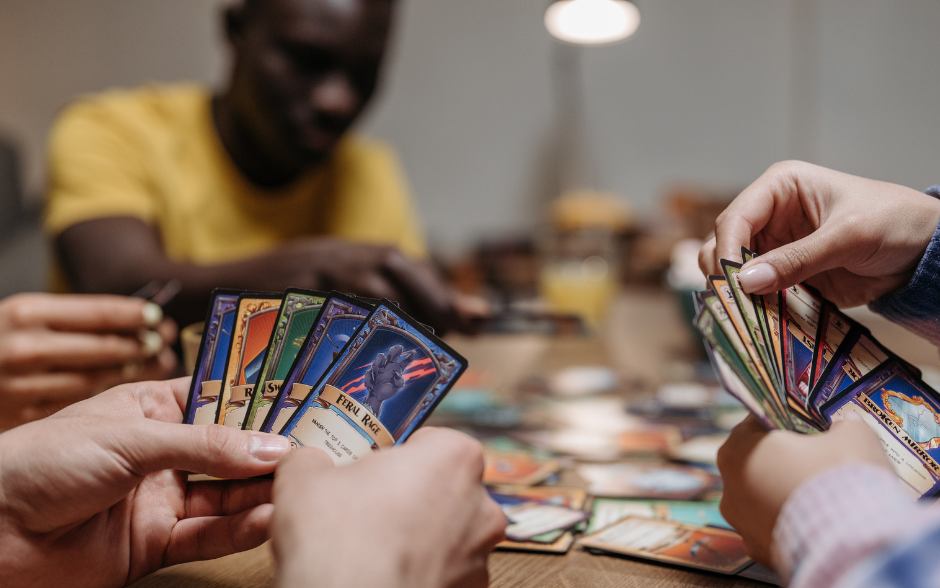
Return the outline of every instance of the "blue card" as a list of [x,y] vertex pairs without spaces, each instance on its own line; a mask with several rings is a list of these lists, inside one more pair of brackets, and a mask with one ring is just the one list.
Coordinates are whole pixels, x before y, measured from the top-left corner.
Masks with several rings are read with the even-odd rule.
[[860,379],[889,360],[893,355],[873,338],[863,326],[849,332],[843,343],[823,371],[809,397],[810,410],[821,415],[821,407]]
[[361,325],[374,306],[362,300],[332,292],[323,303],[322,307],[293,364],[284,379],[279,392],[274,400],[261,428],[265,432],[280,432],[291,418],[296,409],[304,400]]
[[466,369],[466,360],[388,301],[382,301],[369,315],[281,432],[295,445],[317,447],[327,452],[337,464],[352,462],[375,450],[402,443],[425,419]]
[[916,372],[903,361],[894,358],[850,386],[823,406],[822,413],[830,423],[842,419],[849,411],[858,414],[876,432],[897,475],[910,487],[912,494],[921,497],[935,496],[940,490],[940,395],[920,380]]
[[235,310],[240,291],[226,290],[215,290],[212,296],[198,353],[185,412],[185,424],[210,424],[215,422],[218,399],[222,386],[224,370],[234,324]]

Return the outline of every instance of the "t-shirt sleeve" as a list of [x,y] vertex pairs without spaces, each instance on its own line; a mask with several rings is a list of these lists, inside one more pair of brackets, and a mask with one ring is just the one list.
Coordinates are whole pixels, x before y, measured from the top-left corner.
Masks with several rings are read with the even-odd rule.
[[417,258],[426,258],[427,251],[419,217],[406,182],[403,170],[393,150],[385,144],[354,138],[342,147],[335,164],[335,200],[332,210],[329,232],[335,236],[351,240],[380,244],[394,245],[407,255]]
[[125,216],[135,217],[149,223],[156,218],[156,204],[152,190],[148,189],[145,137],[133,127],[132,113],[122,111],[118,106],[87,99],[67,107],[58,118],[51,133],[48,152],[49,180],[44,222],[47,233],[55,237],[69,226],[98,218]]

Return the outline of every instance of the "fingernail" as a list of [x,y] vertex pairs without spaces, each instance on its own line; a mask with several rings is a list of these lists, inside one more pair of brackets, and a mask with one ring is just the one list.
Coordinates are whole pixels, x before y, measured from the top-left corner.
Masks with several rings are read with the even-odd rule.
[[252,436],[252,442],[250,452],[252,456],[261,461],[276,461],[284,455],[290,450],[290,441],[285,437],[277,435],[261,434],[256,434]]
[[853,411],[848,411],[843,415],[843,420],[850,421],[861,422],[865,422],[861,415]]
[[142,352],[145,357],[153,357],[163,348],[163,340],[159,333],[149,330],[142,333],[140,337],[142,348]]
[[156,304],[151,302],[147,302],[142,309],[142,317],[146,326],[156,326],[163,320],[163,312],[161,307]]
[[742,287],[745,292],[750,293],[761,291],[772,287],[776,280],[776,271],[772,266],[766,263],[758,263],[750,267],[741,271],[739,275],[739,279]]

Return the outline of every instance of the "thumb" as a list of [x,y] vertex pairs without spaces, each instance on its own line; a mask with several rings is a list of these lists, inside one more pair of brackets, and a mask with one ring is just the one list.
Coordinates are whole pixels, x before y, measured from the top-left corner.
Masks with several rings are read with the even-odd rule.
[[290,451],[290,444],[288,438],[277,435],[240,430],[218,425],[194,425],[165,423],[147,419],[134,425],[133,432],[122,439],[112,450],[123,457],[131,471],[141,476],[167,469],[182,470],[222,478],[244,478],[267,474],[274,470],[277,460]]
[[760,295],[769,293],[787,288],[825,271],[842,266],[849,261],[844,249],[844,241],[837,238],[833,230],[821,228],[808,236],[765,253],[745,264],[742,268],[739,277],[742,288],[746,293]]

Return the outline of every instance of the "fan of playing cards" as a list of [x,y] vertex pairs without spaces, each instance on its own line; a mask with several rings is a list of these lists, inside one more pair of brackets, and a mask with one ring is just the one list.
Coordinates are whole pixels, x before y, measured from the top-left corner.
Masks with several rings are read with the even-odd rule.
[[429,329],[406,315],[392,301],[355,298],[341,294],[290,289],[283,293],[264,293],[217,290],[213,294],[203,333],[186,411],[187,424],[211,424],[283,434],[298,446],[312,446],[325,450],[336,463],[350,462],[374,450],[403,442],[427,417],[467,367],[467,361],[436,337]]
[[[855,412],[878,434],[898,475],[917,496],[936,496],[940,488],[940,395],[921,380],[921,372],[881,345],[864,326],[851,319],[812,288],[799,284],[779,292],[761,296],[744,294],[737,278],[743,264],[720,260],[724,276],[708,276],[711,289],[695,294],[698,311],[694,323],[704,338],[707,351],[722,384],[768,427],[807,433],[821,432],[850,412]],[[742,257],[746,263],[757,255],[742,247]]]

